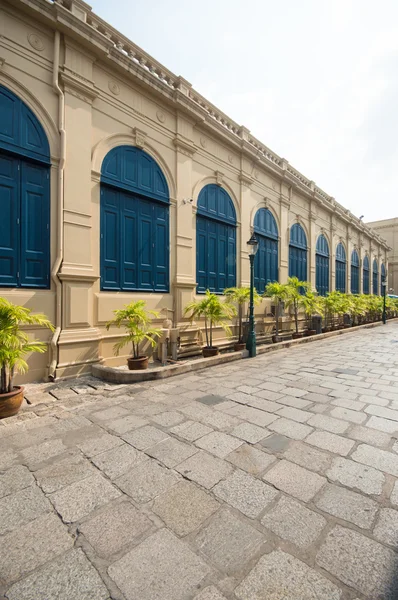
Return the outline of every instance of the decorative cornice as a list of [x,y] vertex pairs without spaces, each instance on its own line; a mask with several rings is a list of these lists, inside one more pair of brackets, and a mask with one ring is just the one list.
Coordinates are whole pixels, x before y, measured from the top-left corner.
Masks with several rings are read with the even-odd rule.
[[61,73],[61,81],[63,82],[65,91],[70,93],[74,96],[84,101],[89,104],[92,104],[93,100],[98,96],[98,92],[95,89],[93,84],[88,80],[68,69]]
[[135,127],[132,131],[135,138],[135,146],[142,149],[144,148],[146,143],[147,133]]
[[196,151],[196,147],[191,141],[184,137],[180,135],[182,134],[177,134],[175,138],[173,139],[173,143],[179,152],[185,155],[190,158],[194,155]]
[[253,183],[253,179],[249,176],[243,173],[242,172],[239,176],[239,181],[244,185],[247,187],[250,187]]
[[215,171],[216,183],[218,186],[222,186],[224,174],[223,173],[219,171]]

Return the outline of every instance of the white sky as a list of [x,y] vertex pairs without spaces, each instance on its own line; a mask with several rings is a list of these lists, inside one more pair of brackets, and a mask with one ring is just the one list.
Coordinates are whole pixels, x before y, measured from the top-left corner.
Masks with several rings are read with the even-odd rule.
[[135,0],[89,0],[94,11],[172,71],[190,81],[195,89],[233,119],[249,128],[254,136],[280,155],[356,215],[367,221],[398,216],[397,198],[398,172],[398,2],[394,0],[281,0],[203,0],[196,2],[181,0],[153,0],[146,2]]

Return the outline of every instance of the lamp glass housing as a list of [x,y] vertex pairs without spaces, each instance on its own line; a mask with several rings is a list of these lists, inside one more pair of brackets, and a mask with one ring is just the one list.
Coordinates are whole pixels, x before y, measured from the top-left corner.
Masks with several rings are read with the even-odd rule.
[[253,233],[249,241],[247,242],[249,255],[256,255],[258,248],[258,241],[254,233]]

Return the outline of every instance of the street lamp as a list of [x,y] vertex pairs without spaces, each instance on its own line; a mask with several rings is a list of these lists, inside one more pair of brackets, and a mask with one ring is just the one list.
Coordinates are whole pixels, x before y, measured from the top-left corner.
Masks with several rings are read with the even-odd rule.
[[387,317],[386,316],[386,296],[387,280],[387,276],[385,276],[385,277],[381,283],[382,283],[383,291],[383,307],[382,320],[383,324],[386,324]]
[[249,329],[246,347],[249,353],[249,357],[256,357],[256,337],[254,325],[254,259],[258,249],[258,241],[254,233],[253,233],[249,241],[247,242],[250,262],[250,292],[249,315]]

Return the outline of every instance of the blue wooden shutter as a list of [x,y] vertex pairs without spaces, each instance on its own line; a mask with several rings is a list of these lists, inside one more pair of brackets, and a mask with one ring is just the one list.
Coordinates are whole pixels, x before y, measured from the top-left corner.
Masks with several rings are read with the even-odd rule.
[[359,292],[359,270],[358,266],[355,265],[351,265],[351,293],[354,294],[358,294]]
[[203,293],[206,291],[207,275],[207,259],[206,261],[207,253],[207,220],[197,215],[196,224],[196,251],[197,291]]
[[377,295],[378,293],[378,267],[377,262],[375,259],[373,262],[373,294]]
[[154,290],[167,292],[169,289],[169,282],[168,278],[169,272],[169,207],[161,203],[153,205],[154,215],[154,235],[155,249],[154,256],[155,260],[154,275]]
[[101,193],[101,279],[102,289],[109,290],[120,289],[120,201],[118,192],[110,188],[102,186]]
[[236,228],[229,225],[228,230],[228,238],[227,261],[227,280],[226,287],[232,287],[236,286]]
[[49,235],[50,219],[50,201],[49,178],[49,168],[22,161],[21,166],[21,249],[20,282],[21,287],[49,287],[50,253]]
[[0,286],[16,286],[18,283],[19,245],[19,230],[18,221],[20,217],[19,188],[19,161],[11,156],[0,155],[0,266]]
[[120,210],[121,236],[119,242],[120,250],[121,254],[120,259],[120,289],[125,290],[133,290],[137,288],[137,268],[138,228],[137,201],[134,196],[126,193],[119,192],[120,202]]
[[153,234],[153,206],[152,202],[140,199],[139,203],[138,246],[138,270],[139,274],[138,289],[143,290],[153,290],[154,243]]
[[218,251],[217,253],[218,245],[217,239],[218,233],[218,223],[210,219],[207,222],[207,276],[206,287],[212,292],[216,292],[218,279],[217,275],[218,271]]

